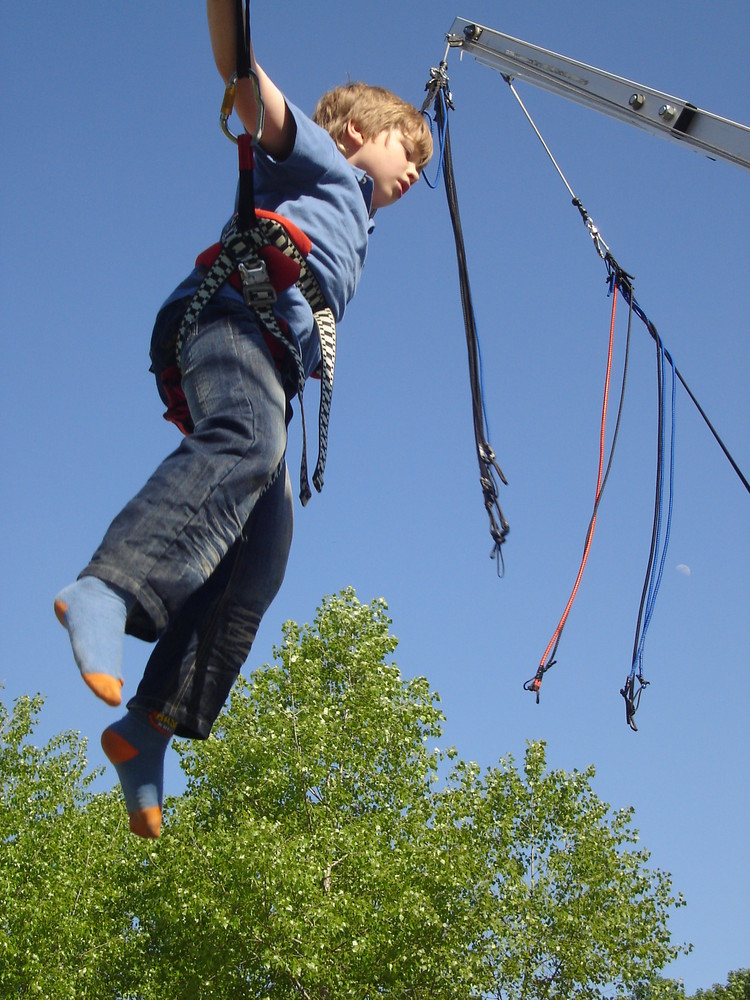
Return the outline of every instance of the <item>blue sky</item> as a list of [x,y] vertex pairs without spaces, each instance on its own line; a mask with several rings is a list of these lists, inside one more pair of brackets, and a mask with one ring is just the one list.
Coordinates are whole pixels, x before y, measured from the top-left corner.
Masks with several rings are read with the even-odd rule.
[[[597,767],[596,792],[615,807],[634,805],[641,842],[689,902],[671,921],[675,939],[692,942],[695,950],[668,971],[694,992],[749,964],[750,878],[748,777],[749,497],[682,389],[678,394],[675,510],[670,550],[646,649],[644,694],[636,734],[627,729],[619,689],[627,674],[650,536],[656,432],[654,350],[642,324],[634,328],[622,431],[587,570],[539,705],[524,691],[562,611],[576,573],[593,498],[610,304],[602,265],[562,185],[497,73],[453,52],[448,65],[456,107],[451,119],[454,161],[481,341],[490,438],[509,481],[501,500],[511,526],[503,581],[495,575],[477,474],[456,266],[444,193],[420,184],[403,203],[379,214],[363,282],[342,326],[325,490],[296,515],[295,541],[285,583],[260,632],[247,671],[268,661],[284,620],[310,621],[322,596],[353,584],[361,600],[387,599],[404,675],[425,674],[443,699],[446,744],[487,767],[509,752],[521,760],[527,739],[546,739],[551,767]],[[159,303],[215,238],[233,203],[236,154],[217,128],[222,89],[211,60],[202,3],[77,3],[5,4],[2,14],[2,283],[4,314],[2,385],[2,554],[5,570],[0,671],[5,700],[40,690],[47,698],[38,739],[72,728],[89,735],[91,765],[103,763],[97,736],[113,715],[81,685],[51,604],[56,591],[77,575],[114,515],[178,439],[165,422],[147,368],[149,331]],[[636,295],[746,476],[750,468],[748,304],[750,175],[519,83],[520,92],[569,179],[622,266],[636,277]],[[456,14],[683,98],[732,120],[750,122],[750,9],[744,0],[703,3],[659,0],[493,3],[292,4],[254,4],[253,31],[259,59],[290,98],[309,111],[320,93],[350,77],[381,83],[420,104],[429,69],[443,56],[445,35]],[[134,692],[148,649],[129,639],[125,650],[126,695]],[[171,761],[168,791],[179,792],[180,774]],[[289,455],[295,468],[300,444],[294,429]],[[621,365],[625,328],[620,322],[616,359]]]

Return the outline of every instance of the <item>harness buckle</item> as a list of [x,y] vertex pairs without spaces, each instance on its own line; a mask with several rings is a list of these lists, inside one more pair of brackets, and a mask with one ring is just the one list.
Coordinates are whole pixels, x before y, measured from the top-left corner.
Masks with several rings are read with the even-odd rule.
[[243,287],[243,295],[246,305],[251,308],[255,306],[268,306],[274,304],[277,299],[277,294],[269,279],[265,262],[259,259],[248,266],[241,262],[238,267]]

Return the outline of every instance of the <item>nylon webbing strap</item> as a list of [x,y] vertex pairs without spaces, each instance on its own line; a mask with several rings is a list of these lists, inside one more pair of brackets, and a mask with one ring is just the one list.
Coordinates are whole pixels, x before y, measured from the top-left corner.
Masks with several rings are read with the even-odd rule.
[[[332,311],[327,305],[318,281],[305,259],[281,225],[269,219],[257,218],[257,228],[264,238],[261,244],[275,247],[296,263],[301,270],[297,285],[311,308],[320,344],[321,358],[321,379],[319,417],[319,437],[318,456],[312,480],[317,491],[321,492],[327,452],[327,441],[335,368],[336,346],[336,324]],[[300,500],[304,506],[311,497],[307,474],[306,435],[303,406],[304,370],[299,352],[281,332],[271,306],[254,307],[259,319],[274,337],[280,340],[289,349],[297,364],[299,379],[297,390],[302,418],[303,444],[302,464],[300,476]]]
[[[274,220],[259,217],[254,228],[239,233],[231,229],[222,236],[222,249],[190,301],[181,323],[175,347],[176,363],[180,367],[182,343],[189,327],[196,322],[203,309],[222,285],[241,263],[246,265],[260,263],[258,252],[262,247],[272,246],[294,261],[301,268],[297,284],[312,310],[321,350],[321,377],[318,455],[312,481],[318,493],[322,490],[327,451],[328,432],[335,368],[336,342],[336,327],[333,313],[326,303],[318,282],[306,260],[280,224]],[[283,332],[270,302],[260,300],[249,303],[263,328],[283,345],[295,364],[295,389],[299,400],[303,439],[300,475],[300,500],[304,507],[312,495],[309,484],[307,457],[307,441],[303,397],[305,378],[304,364],[298,348]]]
[[314,314],[321,350],[319,425],[319,448],[317,465],[313,477],[313,483],[318,492],[322,490],[324,472],[327,455],[327,441],[332,397],[336,350],[336,328],[334,316],[330,308],[326,307]]
[[428,94],[422,108],[423,113],[434,102],[436,122],[441,139],[441,164],[445,188],[456,251],[459,276],[459,284],[467,347],[475,442],[481,488],[490,526],[490,532],[494,545],[491,554],[497,561],[499,574],[503,565],[502,546],[509,531],[509,526],[499,503],[499,483],[508,484],[488,439],[481,372],[481,360],[463,236],[453,169],[447,108],[453,108],[444,61],[439,68],[433,69],[427,86]]
[[248,77],[250,73],[250,21],[249,2],[241,0],[235,0],[236,53],[236,69],[238,77]]

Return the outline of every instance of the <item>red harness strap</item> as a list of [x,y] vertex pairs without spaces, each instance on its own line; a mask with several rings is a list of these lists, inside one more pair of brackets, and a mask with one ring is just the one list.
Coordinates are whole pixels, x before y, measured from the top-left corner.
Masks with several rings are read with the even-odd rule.
[[[161,377],[162,386],[167,400],[167,410],[163,415],[165,420],[174,423],[185,436],[192,432],[193,424],[181,385],[180,371],[175,364],[163,370]],[[300,267],[276,247],[269,245],[259,249],[258,255],[265,262],[272,287],[278,293],[294,285],[300,278]],[[312,247],[312,243],[308,236],[292,222],[277,213],[261,209],[254,209],[257,217],[271,220],[280,224],[303,257],[307,257]],[[195,265],[209,269],[222,250],[222,244],[217,242],[202,252],[196,259]],[[278,340],[263,330],[264,338],[274,360],[279,363],[285,356],[285,350]],[[242,293],[242,282],[238,271],[234,271],[227,280],[238,292]],[[278,318],[279,324],[284,327],[284,321]]]
[[[300,278],[300,271],[295,262],[273,246],[267,246],[260,249],[258,256],[266,263],[271,284],[277,293],[293,285]],[[261,209],[255,209],[256,217],[273,220],[282,226],[303,257],[307,257],[312,247],[312,243],[305,233],[289,220],[279,214]],[[196,260],[196,266],[203,266],[208,269],[215,261],[222,249],[221,243],[217,242],[200,254]],[[236,270],[228,280],[239,292],[243,291],[239,274]]]
[[178,366],[173,364],[162,370],[160,376],[162,400],[166,400],[167,408],[162,417],[167,421],[175,424],[184,435],[188,435],[192,433],[194,426],[187,402],[181,384],[181,374]]

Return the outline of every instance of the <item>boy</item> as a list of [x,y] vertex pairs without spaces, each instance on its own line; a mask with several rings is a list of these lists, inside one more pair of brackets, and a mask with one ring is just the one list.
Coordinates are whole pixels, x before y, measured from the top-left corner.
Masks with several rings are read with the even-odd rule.
[[[172,735],[206,739],[250,650],[261,619],[282,583],[292,536],[292,496],[285,461],[289,401],[321,364],[320,337],[310,303],[297,285],[279,289],[269,322],[251,292],[245,299],[233,280],[226,280],[189,324],[182,320],[211,263],[201,255],[202,264],[168,297],[156,320],[151,345],[152,366],[163,398],[171,404],[168,416],[189,433],[115,519],[87,567],[55,600],[55,613],[68,632],[77,665],[87,685],[109,705],[121,704],[123,633],[157,643],[126,715],[103,731],[102,748],[117,770],[129,814],[131,831],[142,837],[160,836],[165,750]],[[266,113],[254,169],[255,205],[290,221],[289,232],[310,240],[308,265],[337,321],[357,288],[375,211],[395,203],[417,180],[433,149],[429,129],[417,109],[384,90],[355,83],[337,88],[320,99],[312,121],[288,102],[249,53]],[[208,22],[215,62],[225,82],[235,73],[234,0],[208,0]],[[237,83],[234,109],[249,133],[254,131],[258,109],[251,81],[242,78]],[[283,344],[268,326],[282,329]]]

